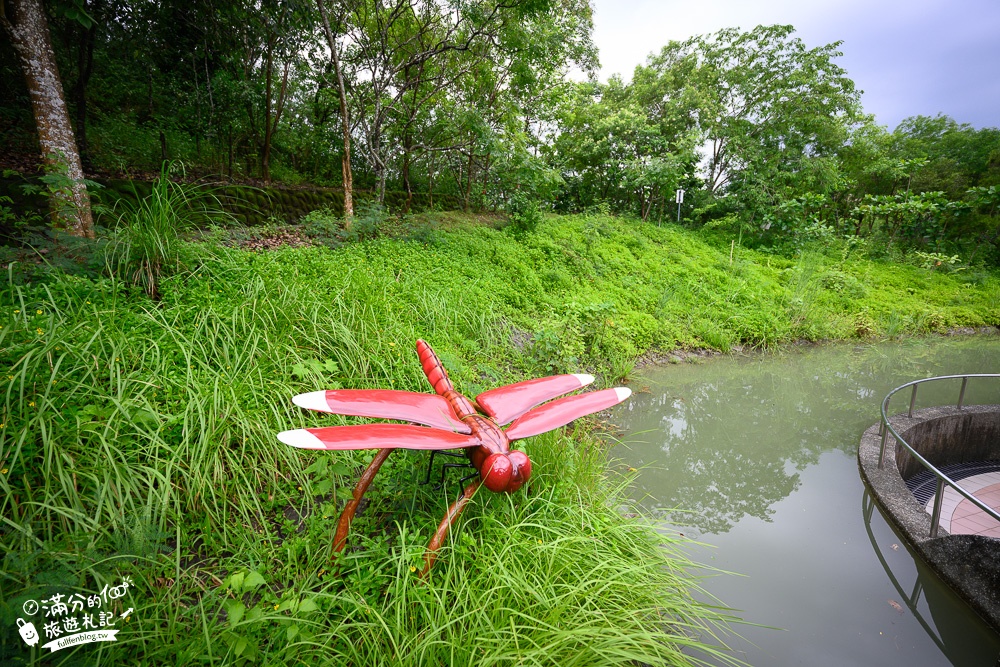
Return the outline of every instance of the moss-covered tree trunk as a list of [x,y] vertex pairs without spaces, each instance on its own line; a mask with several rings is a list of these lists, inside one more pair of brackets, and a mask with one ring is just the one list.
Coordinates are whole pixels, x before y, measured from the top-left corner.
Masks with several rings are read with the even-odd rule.
[[65,174],[68,179],[66,187],[52,187],[51,208],[53,223],[74,235],[94,238],[94,229],[89,196],[83,181],[84,177],[77,145],[73,132],[53,51],[46,18],[41,0],[4,0],[0,5],[0,22],[15,48],[26,82],[33,109],[43,161],[52,172]]

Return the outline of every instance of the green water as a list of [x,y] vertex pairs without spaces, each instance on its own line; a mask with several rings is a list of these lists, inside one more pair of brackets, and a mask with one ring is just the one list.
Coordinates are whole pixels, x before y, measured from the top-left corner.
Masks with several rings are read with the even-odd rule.
[[[646,369],[628,385],[636,392],[611,419],[625,434],[611,455],[624,467],[639,468],[633,496],[657,517],[665,531],[678,531],[704,544],[690,548],[694,560],[741,576],[709,575],[702,583],[706,591],[739,612],[744,621],[773,627],[738,626],[741,638],[728,638],[736,656],[755,666],[937,665],[994,666],[999,664],[1000,639],[913,556],[867,497],[857,469],[856,452],[861,433],[878,419],[878,405],[891,389],[910,380],[935,375],[1000,372],[1000,337],[929,338],[875,345],[825,345],[764,356],[719,358]],[[1000,383],[972,380],[965,403],[1000,403]],[[920,391],[916,407],[956,402],[960,383]],[[892,412],[905,411],[903,401]]]

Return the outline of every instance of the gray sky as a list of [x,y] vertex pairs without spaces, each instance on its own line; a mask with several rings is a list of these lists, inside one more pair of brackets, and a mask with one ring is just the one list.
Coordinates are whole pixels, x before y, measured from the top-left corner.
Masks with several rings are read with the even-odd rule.
[[864,111],[875,115],[878,123],[893,129],[906,116],[945,114],[976,127],[1000,127],[1000,0],[764,0],[759,2],[734,0],[595,0],[594,39],[600,53],[602,81],[617,72],[629,81],[635,67],[668,42],[731,27],[748,30],[759,24],[791,24],[809,48],[842,40],[840,64],[863,92]]

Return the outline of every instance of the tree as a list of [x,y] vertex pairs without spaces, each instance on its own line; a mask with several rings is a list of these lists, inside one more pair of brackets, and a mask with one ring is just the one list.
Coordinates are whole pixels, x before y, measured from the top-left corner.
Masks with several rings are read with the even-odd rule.
[[[350,161],[350,119],[343,74],[336,39],[333,33],[326,9],[322,0],[316,0],[320,14],[324,31],[330,49],[336,80],[340,113],[342,124],[343,149],[342,158],[342,172],[344,195],[344,207],[345,227],[349,228],[351,220],[354,214],[353,207],[353,179]],[[342,23],[344,17],[340,16],[338,24]]]
[[[50,177],[58,180],[50,181],[52,219],[54,224],[77,236],[94,238],[94,229],[89,194],[86,187],[77,144],[71,125],[53,50],[47,21],[41,0],[6,0],[0,3],[0,22],[11,41],[18,56],[30,96],[43,160]],[[90,19],[81,13],[78,20],[89,23]]]
[[662,110],[638,93],[648,93],[638,82],[639,69],[636,78],[628,87],[616,76],[605,85],[581,84],[572,99],[570,108],[564,112],[560,134],[554,144],[554,158],[559,162],[571,196],[581,208],[603,201],[621,210],[637,214],[645,221],[656,210],[663,216],[676,188],[690,179],[697,161],[694,148],[694,134],[663,120]]
[[935,117],[917,116],[904,119],[892,134],[895,141],[894,151],[899,158],[925,160],[924,167],[914,174],[913,188],[918,191],[933,190],[945,191],[951,199],[959,198],[968,188],[988,184],[1000,174],[995,161],[1000,155],[1000,131],[996,128],[985,128],[978,130],[967,124],[960,124],[944,114]]
[[748,33],[733,29],[668,44],[659,55],[650,59],[648,69],[671,82],[663,87],[668,100],[689,101],[675,106],[674,125],[689,123],[699,130],[707,147],[705,184],[710,194],[736,194],[741,207],[754,211],[812,187],[827,189],[837,180],[836,160],[830,159],[844,142],[859,112],[859,94],[844,70],[835,63],[839,42],[809,50],[800,39],[792,37],[792,26],[759,26]]

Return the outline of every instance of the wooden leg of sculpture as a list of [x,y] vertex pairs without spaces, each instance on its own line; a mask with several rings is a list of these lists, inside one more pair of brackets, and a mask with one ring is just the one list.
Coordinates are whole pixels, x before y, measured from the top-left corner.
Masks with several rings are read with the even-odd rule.
[[333,543],[333,557],[343,550],[346,542],[346,538],[359,503],[374,477],[393,449],[385,448],[379,450],[358,481],[353,492],[353,497],[345,506],[339,519]]
[[467,486],[460,497],[451,505],[432,538],[425,554],[425,565],[420,575],[423,579],[436,561],[437,553],[443,544],[451,527],[458,518],[466,505],[480,485],[482,480],[477,479]]

